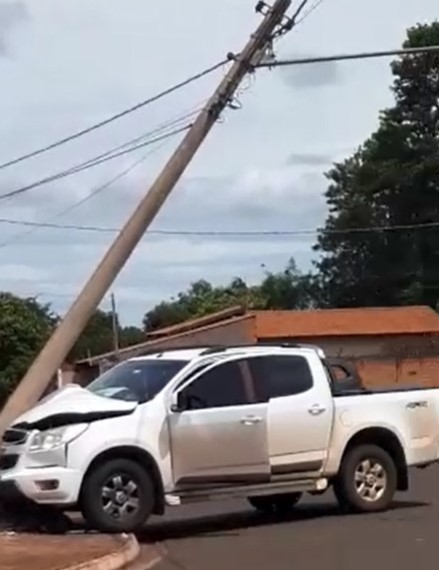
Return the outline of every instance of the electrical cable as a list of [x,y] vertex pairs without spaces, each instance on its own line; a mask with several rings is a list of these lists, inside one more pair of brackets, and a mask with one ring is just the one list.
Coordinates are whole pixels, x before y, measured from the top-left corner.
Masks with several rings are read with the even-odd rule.
[[81,163],[61,172],[39,180],[35,182],[14,190],[0,195],[0,201],[4,200],[29,191],[33,189],[49,183],[89,169],[124,155],[128,154],[137,150],[164,140],[188,130],[193,125],[189,124],[144,142],[101,158],[97,157]]
[[[55,215],[49,218],[40,224],[53,224],[53,221],[67,214],[81,206],[95,197],[131,172],[153,154],[161,149],[167,141],[166,139],[162,144],[150,151],[134,162],[128,167],[111,179],[93,189],[88,195],[80,200],[75,202]],[[0,243],[0,249],[7,247],[29,236],[42,227],[47,227],[44,225],[37,226],[33,225],[29,231],[26,231],[15,236],[10,240]]]
[[20,156],[0,164],[0,170],[4,169],[11,166],[44,153],[85,135],[111,123],[121,118],[157,101],[162,98],[171,94],[219,69],[225,65],[230,60],[226,59],[194,75],[183,81],[178,83],[163,91],[126,109],[111,116],[91,126],[56,141],[46,146],[26,154]]
[[[133,163],[127,168],[109,180],[94,189],[84,198],[75,202],[50,218],[46,219],[44,223],[50,223],[59,218],[76,209],[96,196],[133,170],[150,156],[158,151],[166,144],[168,139],[166,139],[159,145],[144,155]],[[115,148],[112,151],[122,148],[133,142],[136,142],[144,138],[145,136],[158,133],[185,120],[190,118],[197,114],[203,109],[207,99],[203,99],[191,110],[187,110],[183,113],[154,128],[153,130]],[[12,245],[18,241],[29,236],[40,228],[34,226],[28,231],[23,232],[0,244],[0,249]],[[104,156],[110,152],[106,152],[99,156]]]
[[290,26],[293,27],[297,25],[297,20],[300,15],[306,6],[308,4],[309,0],[302,0],[298,7],[290,19]]
[[302,16],[302,17],[297,20],[295,24],[297,26],[304,22],[323,2],[325,0],[317,0]]
[[371,52],[365,52],[346,54],[341,54],[326,56],[321,56],[311,57],[280,60],[275,60],[267,62],[261,62],[254,67],[261,68],[267,67],[272,68],[297,65],[320,63],[333,62],[350,60],[367,59],[402,55],[400,56],[408,55],[425,54],[439,52],[439,45],[391,50],[386,50]]
[[165,130],[171,127],[175,127],[184,121],[191,119],[201,111],[203,107],[199,107],[189,112],[174,119],[168,121],[150,131],[147,132],[115,147],[114,147],[107,151],[83,163],[83,166],[96,161],[102,158],[104,158],[118,151],[134,145],[150,137],[161,133]]
[[[320,228],[293,230],[204,230],[151,230],[146,233],[150,234],[174,236],[218,236],[255,237],[296,236],[315,235],[319,233],[323,235],[343,235],[367,233],[376,233],[411,230],[439,228],[439,222],[429,222],[427,223],[386,226],[377,226],[350,228],[339,230],[327,230]],[[6,218],[0,218],[0,223],[45,228],[72,230],[105,233],[112,233],[119,232],[121,228],[106,227],[90,225],[62,224],[29,221]]]

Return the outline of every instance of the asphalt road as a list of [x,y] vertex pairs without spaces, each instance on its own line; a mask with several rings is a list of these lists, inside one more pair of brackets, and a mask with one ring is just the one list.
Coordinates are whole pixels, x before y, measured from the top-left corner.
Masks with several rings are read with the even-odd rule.
[[432,467],[424,471],[413,470],[410,493],[399,494],[393,510],[384,513],[367,515],[341,515],[331,493],[318,498],[305,498],[293,514],[283,519],[273,519],[257,514],[244,501],[215,503],[173,509],[166,517],[152,521],[139,539],[144,544],[155,542],[162,555],[162,561],[155,570],[270,570],[315,569],[323,567],[327,570],[370,570],[375,567],[381,570],[425,570],[434,568],[439,550],[439,467]]

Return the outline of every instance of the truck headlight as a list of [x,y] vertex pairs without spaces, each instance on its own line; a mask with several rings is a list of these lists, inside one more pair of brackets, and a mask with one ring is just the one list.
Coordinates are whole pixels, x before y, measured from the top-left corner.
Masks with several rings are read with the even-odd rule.
[[79,424],[75,425],[64,426],[43,431],[36,431],[31,438],[29,449],[32,451],[44,451],[51,450],[66,444],[74,440],[87,430],[89,424]]

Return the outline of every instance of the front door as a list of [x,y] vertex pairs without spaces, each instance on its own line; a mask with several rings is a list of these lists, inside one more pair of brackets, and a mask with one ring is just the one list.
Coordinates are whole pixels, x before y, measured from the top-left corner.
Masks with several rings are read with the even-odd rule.
[[221,485],[269,482],[270,472],[267,439],[267,403],[254,403],[251,381],[249,384],[245,362],[234,360],[214,365],[202,372],[182,388],[178,388],[180,401],[182,405],[180,411],[169,411],[169,418],[174,482],[177,487],[191,487],[203,485]]

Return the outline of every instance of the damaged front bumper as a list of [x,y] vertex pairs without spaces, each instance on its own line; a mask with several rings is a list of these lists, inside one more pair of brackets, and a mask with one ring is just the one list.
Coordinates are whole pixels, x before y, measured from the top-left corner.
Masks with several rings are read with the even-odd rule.
[[29,445],[29,437],[18,443],[4,442],[0,453],[0,501],[5,504],[29,502],[42,505],[65,506],[77,504],[82,478],[82,473],[67,467],[67,445],[60,445],[56,448],[45,450],[32,450]]

